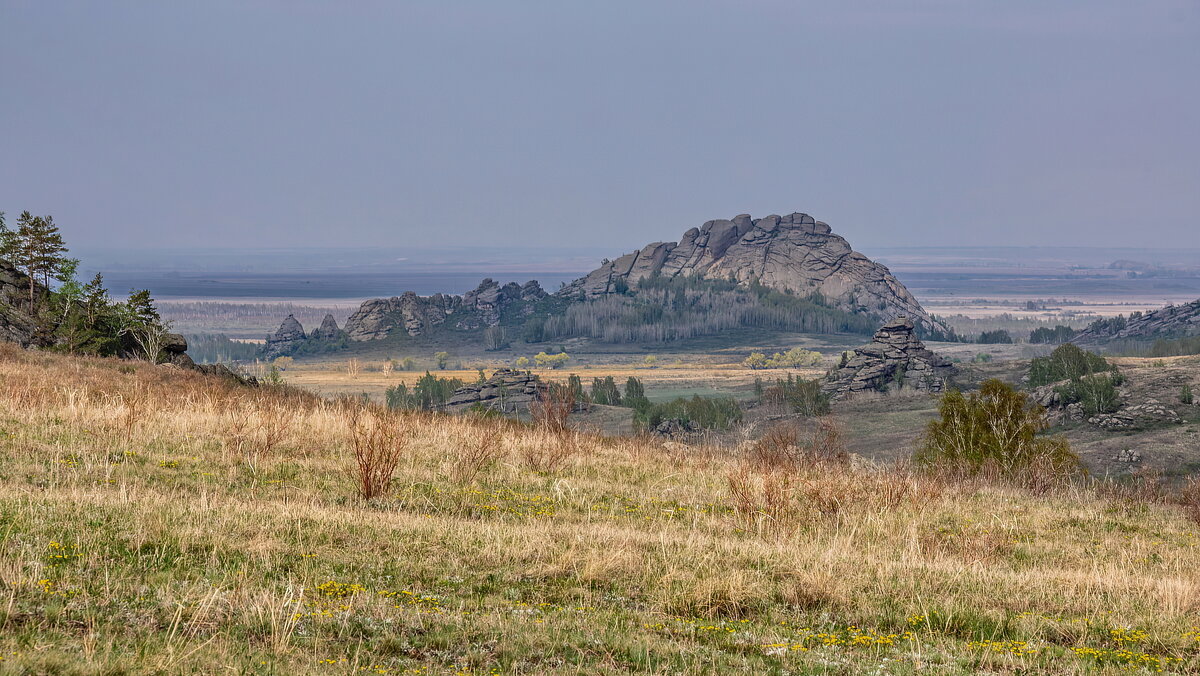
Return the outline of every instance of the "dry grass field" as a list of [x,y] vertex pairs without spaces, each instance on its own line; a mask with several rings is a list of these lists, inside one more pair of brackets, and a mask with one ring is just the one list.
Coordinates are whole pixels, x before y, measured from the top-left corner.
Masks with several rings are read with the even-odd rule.
[[0,674],[228,673],[243,674],[428,674],[767,673],[896,674],[1200,672],[1200,533],[1195,512],[1140,491],[1084,484],[1034,488],[923,475],[898,467],[772,457],[630,439],[610,439],[512,423],[390,412],[283,388],[241,388],[172,368],[0,349]]

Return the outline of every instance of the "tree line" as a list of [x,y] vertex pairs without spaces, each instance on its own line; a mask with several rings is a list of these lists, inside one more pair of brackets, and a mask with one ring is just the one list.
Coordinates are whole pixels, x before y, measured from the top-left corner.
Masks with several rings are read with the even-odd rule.
[[8,262],[25,279],[17,278],[17,283],[25,285],[22,308],[37,326],[34,344],[66,352],[104,356],[142,357],[153,361],[160,360],[168,338],[169,324],[160,317],[148,290],[131,290],[128,299],[122,302],[111,299],[100,272],[85,284],[78,279],[79,260],[65,255],[69,252],[62,234],[52,216],[36,216],[24,210],[16,220],[14,229],[8,226],[4,212],[0,212],[0,258]]

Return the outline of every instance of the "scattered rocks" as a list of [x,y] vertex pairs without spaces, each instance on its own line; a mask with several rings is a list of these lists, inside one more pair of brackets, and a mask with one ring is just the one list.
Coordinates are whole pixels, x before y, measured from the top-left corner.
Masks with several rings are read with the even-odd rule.
[[1119,453],[1111,458],[1114,462],[1128,463],[1137,463],[1141,462],[1142,458],[1141,454],[1131,449],[1125,449],[1118,452]]
[[932,392],[942,392],[951,378],[957,374],[957,369],[947,360],[927,349],[914,332],[914,323],[906,317],[899,317],[887,323],[876,332],[871,343],[858,349],[837,368],[829,372],[821,389],[835,399],[857,392],[868,391],[883,391],[897,382],[904,386]]
[[607,263],[558,291],[557,296],[589,298],[617,292],[622,282],[631,285],[649,276],[676,277],[698,276],[710,279],[732,279],[746,283],[756,280],[767,286],[805,296],[817,293],[842,310],[867,313],[884,321],[900,315],[909,316],[926,329],[946,331],[947,327],[928,315],[911,293],[883,266],[854,251],[843,238],[832,233],[829,225],[800,212],[784,216],[771,215],[757,220],[743,214],[731,220],[715,220],[687,231],[679,242],[657,242]]
[[167,334],[165,343],[163,347],[163,365],[195,371],[208,375],[222,378],[241,385],[258,385],[257,379],[252,376],[246,376],[236,373],[223,364],[196,364],[186,352],[188,345],[185,337],[179,334]]
[[543,395],[547,386],[535,375],[530,372],[510,369],[500,369],[484,382],[467,385],[455,391],[440,410],[452,413],[464,413],[478,405],[507,414],[527,412],[531,403]]
[[685,421],[677,419],[667,419],[658,424],[653,431],[655,435],[674,439],[685,438],[700,431],[698,427],[690,421]]
[[1125,407],[1113,413],[1099,414],[1088,418],[1088,423],[1106,430],[1132,430],[1159,423],[1183,424],[1183,420],[1176,412],[1155,399],[1148,399],[1143,403]]

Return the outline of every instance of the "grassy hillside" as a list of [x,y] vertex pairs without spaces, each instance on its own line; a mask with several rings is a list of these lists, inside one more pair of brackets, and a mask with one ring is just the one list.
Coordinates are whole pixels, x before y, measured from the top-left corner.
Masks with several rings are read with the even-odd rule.
[[[1087,673],[1200,670],[1200,530],[1184,511],[1138,492],[1096,487],[1027,488],[922,476],[899,469],[837,464],[754,464],[734,453],[564,434],[503,423],[367,410],[285,389],[238,389],[187,371],[107,360],[69,358],[0,348],[0,612],[0,673],[488,674],[493,673]],[[370,447],[373,439],[401,452],[391,495],[367,501],[358,496],[351,467],[353,442]]]

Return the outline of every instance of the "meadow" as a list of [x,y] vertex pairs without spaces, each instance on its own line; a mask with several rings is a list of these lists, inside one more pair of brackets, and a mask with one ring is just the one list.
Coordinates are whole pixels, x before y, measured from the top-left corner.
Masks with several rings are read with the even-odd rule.
[[814,452],[837,444],[836,419],[810,444],[723,449],[667,444],[648,438],[604,438],[538,425],[386,410],[357,401],[332,401],[287,386],[246,388],[178,369],[112,360],[67,357],[0,347],[0,673],[77,674],[208,673],[270,674],[939,673],[1194,673],[1200,670],[1200,511],[1139,485],[958,478]]

